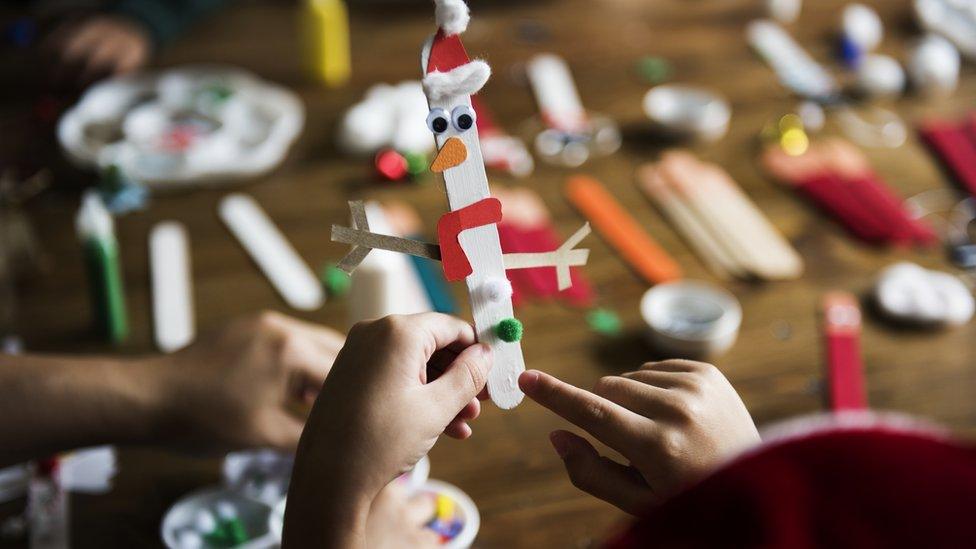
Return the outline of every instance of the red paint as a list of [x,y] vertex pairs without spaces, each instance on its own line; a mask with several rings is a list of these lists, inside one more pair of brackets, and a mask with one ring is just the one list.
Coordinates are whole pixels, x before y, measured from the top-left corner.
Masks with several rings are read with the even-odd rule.
[[445,214],[438,221],[437,230],[442,262],[446,278],[449,282],[462,280],[474,272],[458,240],[460,233],[464,230],[500,222],[502,218],[501,202],[495,198],[486,198],[462,208]]
[[426,70],[427,73],[436,72],[448,72],[458,67],[469,63],[469,58],[458,34],[447,36],[439,29],[432,42],[431,49]]

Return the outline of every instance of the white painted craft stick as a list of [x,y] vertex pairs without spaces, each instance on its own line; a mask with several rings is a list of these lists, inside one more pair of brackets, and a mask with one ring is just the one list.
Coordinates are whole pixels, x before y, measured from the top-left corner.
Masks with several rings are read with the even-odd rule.
[[535,96],[544,123],[556,129],[569,133],[578,133],[584,131],[586,127],[587,116],[568,65],[562,58],[553,54],[540,54],[532,58],[526,65],[527,76]]
[[219,215],[224,222],[288,304],[294,308],[302,310],[313,310],[318,308],[325,302],[325,296],[319,281],[275,225],[252,197],[242,194],[233,194],[224,198],[219,205]]
[[195,334],[195,326],[190,258],[187,231],[182,224],[172,221],[166,221],[155,225],[149,234],[149,246],[151,277],[154,328],[155,340],[158,347],[165,354],[181,349],[193,341]]

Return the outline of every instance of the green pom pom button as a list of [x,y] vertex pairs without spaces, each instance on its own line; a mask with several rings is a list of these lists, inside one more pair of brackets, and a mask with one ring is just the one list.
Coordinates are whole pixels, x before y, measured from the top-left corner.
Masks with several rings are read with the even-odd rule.
[[498,323],[495,328],[496,335],[503,341],[511,343],[520,341],[523,335],[523,326],[521,322],[514,318],[507,318]]

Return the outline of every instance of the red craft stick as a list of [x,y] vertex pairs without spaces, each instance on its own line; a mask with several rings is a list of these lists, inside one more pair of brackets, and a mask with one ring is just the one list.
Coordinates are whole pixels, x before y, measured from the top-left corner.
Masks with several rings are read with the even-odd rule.
[[833,292],[825,295],[823,303],[824,328],[828,400],[833,411],[858,410],[867,409],[867,403],[864,373],[860,350],[861,314],[854,295],[842,292]]
[[807,179],[799,184],[798,188],[823,209],[835,218],[850,232],[857,237],[868,242],[877,243],[887,241],[890,232],[881,221],[862,203],[853,197],[847,184],[838,176],[832,173],[822,173]]
[[924,140],[963,187],[971,194],[976,196],[976,140],[972,140],[965,130],[961,127],[941,122],[932,122],[922,126],[920,134]]
[[446,281],[461,281],[473,272],[471,265],[465,253],[458,240],[460,233],[465,230],[498,222],[502,220],[502,210],[500,201],[496,198],[486,198],[462,208],[444,214],[439,220],[437,226],[438,240]]
[[897,243],[914,244],[924,246],[932,245],[938,242],[938,237],[932,228],[924,221],[913,219],[908,213],[901,198],[875,174],[869,173],[850,181],[850,185],[855,195],[864,203],[867,208],[872,209],[890,231],[892,240]]

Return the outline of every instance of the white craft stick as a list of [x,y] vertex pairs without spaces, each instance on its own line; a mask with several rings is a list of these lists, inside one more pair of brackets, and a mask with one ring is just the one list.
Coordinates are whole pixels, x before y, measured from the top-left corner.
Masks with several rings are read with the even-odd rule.
[[[510,343],[502,341],[495,332],[495,326],[502,320],[514,317],[513,307],[510,299],[491,301],[485,297],[482,287],[488,280],[506,278],[504,261],[496,225],[492,224],[461,231],[458,240],[468,259],[473,271],[465,280],[469,292],[478,340],[492,347],[494,364],[489,374],[487,383],[490,397],[495,404],[503,409],[511,409],[518,405],[524,396],[517,384],[517,378],[525,368],[521,345],[517,342]],[[459,165],[444,171],[445,186],[451,211],[456,210],[490,197],[487,178],[477,131],[467,131],[455,136],[462,140],[467,150],[467,159]],[[471,106],[470,96],[449,96],[430,102],[431,108],[442,108],[449,112],[459,105]],[[443,134],[436,137],[439,150],[452,135]]]
[[556,129],[569,133],[577,133],[585,130],[587,117],[568,65],[562,58],[552,54],[540,54],[532,58],[526,65],[527,75],[544,122]]
[[783,85],[801,96],[816,100],[821,100],[836,96],[839,92],[839,84],[820,64],[815,61],[799,43],[780,25],[770,20],[759,20],[751,23],[747,29],[747,37],[751,46],[772,68]]
[[184,347],[193,341],[195,334],[195,326],[191,271],[187,231],[182,224],[172,221],[166,221],[155,225],[149,234],[149,247],[155,340],[158,347],[163,353],[169,353]]
[[224,198],[219,205],[219,215],[224,222],[288,304],[294,308],[302,310],[313,310],[319,308],[326,299],[319,281],[275,225],[252,197],[242,194],[233,194]]

